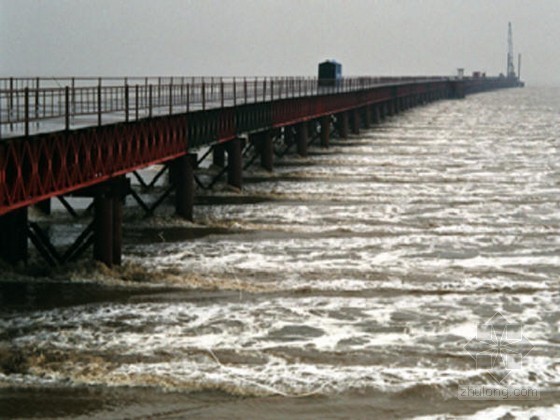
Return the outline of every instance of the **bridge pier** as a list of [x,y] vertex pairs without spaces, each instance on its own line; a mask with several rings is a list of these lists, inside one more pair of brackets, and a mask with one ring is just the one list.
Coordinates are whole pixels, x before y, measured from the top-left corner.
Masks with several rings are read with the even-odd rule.
[[338,114],[337,113],[336,119],[337,117],[337,124],[340,137],[346,139],[348,138],[349,128],[349,122],[348,113],[346,112],[342,112]]
[[244,139],[240,138],[236,138],[225,143],[227,148],[228,162],[227,181],[229,185],[236,188],[240,190],[242,189],[242,180],[243,164],[242,155],[244,144]]
[[385,117],[394,115],[393,114],[393,102],[391,101],[389,101],[385,103],[383,107]]
[[28,254],[27,228],[28,218],[28,207],[24,207],[0,216],[0,258],[9,264],[14,265],[20,262],[26,262]]
[[296,137],[297,145],[297,152],[299,156],[304,157],[308,157],[308,135],[309,127],[307,122],[301,122],[296,127],[297,135],[296,133],[297,139]]
[[261,167],[269,172],[273,172],[274,156],[274,150],[273,135],[272,131],[268,130],[250,135],[250,141],[256,149],[258,155],[260,155]]
[[363,117],[364,125],[365,129],[369,129],[371,126],[371,119],[370,106],[368,105],[363,108],[363,112],[364,118]]
[[95,260],[103,263],[109,267],[116,265],[120,265],[122,261],[122,230],[123,208],[123,199],[126,195],[129,185],[129,181],[124,177],[120,177],[109,180],[100,185],[94,187],[94,235],[93,254]]
[[178,216],[190,221],[194,221],[193,213],[195,192],[195,188],[194,171],[197,165],[197,154],[188,154],[175,159],[170,164],[170,175],[171,181],[175,189],[175,209]]
[[410,107],[410,97],[406,96],[401,99],[401,110],[404,111],[408,110]]
[[351,111],[351,128],[352,134],[359,135],[360,131],[360,114],[359,109],[355,109]]
[[379,105],[374,105],[373,108],[373,121],[375,124],[379,124],[381,121],[381,106]]
[[225,148],[223,144],[217,144],[212,147],[212,151],[213,159],[212,161],[214,166],[222,168],[225,167]]
[[331,119],[330,115],[325,116],[321,117],[320,122],[321,143],[321,147],[326,148],[328,148],[330,143],[330,135],[331,123]]
[[293,145],[295,141],[294,128],[291,126],[285,126],[283,130],[284,144],[287,148],[291,148]]

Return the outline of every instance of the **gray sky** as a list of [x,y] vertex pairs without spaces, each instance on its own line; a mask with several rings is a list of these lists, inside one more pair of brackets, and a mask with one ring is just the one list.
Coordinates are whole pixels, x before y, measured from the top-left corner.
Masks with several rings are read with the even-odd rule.
[[454,75],[457,67],[464,67],[468,73],[479,70],[492,74],[505,73],[507,46],[507,22],[513,23],[515,54],[523,53],[522,78],[530,83],[560,85],[560,0],[0,0],[0,76],[55,76],[236,75],[240,76],[269,75],[315,75],[317,62],[333,57],[342,63],[345,75]]

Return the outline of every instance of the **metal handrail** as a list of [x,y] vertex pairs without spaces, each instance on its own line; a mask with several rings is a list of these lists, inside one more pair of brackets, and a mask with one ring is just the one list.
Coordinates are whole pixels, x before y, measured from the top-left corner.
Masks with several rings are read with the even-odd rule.
[[[142,118],[233,106],[291,98],[341,93],[364,90],[386,84],[419,83],[429,81],[448,80],[448,77],[357,77],[329,80],[305,77],[151,77],[105,78],[74,77],[70,78],[0,78],[0,137],[7,132],[13,135],[27,135],[55,129],[69,129],[73,127],[101,125],[108,122],[137,120]],[[55,122],[49,127],[39,124],[49,120]]]

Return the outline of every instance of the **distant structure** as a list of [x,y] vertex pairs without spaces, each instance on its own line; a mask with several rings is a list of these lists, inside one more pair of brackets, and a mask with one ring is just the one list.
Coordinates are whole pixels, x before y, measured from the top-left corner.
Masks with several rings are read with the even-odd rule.
[[[525,83],[520,80],[521,74],[521,54],[518,55],[518,62],[517,75],[516,73],[514,63],[513,43],[512,26],[511,22],[508,22],[508,42],[507,65],[507,71],[506,76],[509,81],[515,82],[515,86],[520,87],[524,87]],[[503,77],[503,73],[499,76]]]
[[342,65],[334,60],[326,60],[318,65],[318,80],[319,86],[329,86],[334,87],[339,86],[342,80]]
[[[507,65],[507,78],[511,79],[515,79],[517,78],[514,65],[513,44],[512,26],[510,21],[508,24],[508,42]],[[519,58],[520,61],[520,55]]]

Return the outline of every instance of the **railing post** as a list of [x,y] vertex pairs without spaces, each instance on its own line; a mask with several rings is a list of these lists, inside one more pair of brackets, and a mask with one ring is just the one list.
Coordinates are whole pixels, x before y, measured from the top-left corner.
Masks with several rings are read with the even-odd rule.
[[172,77],[170,82],[169,89],[169,114],[171,115],[173,112],[173,79]]
[[257,95],[258,85],[258,78],[255,78],[254,85],[254,102],[256,103],[258,99]]
[[75,79],[73,76],[71,79],[71,83],[72,105],[72,112],[74,115],[76,110],[75,95]]
[[234,108],[237,104],[237,100],[236,95],[237,94],[236,81],[235,76],[233,79],[233,102]]
[[152,110],[153,90],[153,86],[154,85],[150,84],[148,86],[148,102],[149,114],[149,118],[153,117],[152,116]]
[[271,101],[275,100],[274,99],[274,81],[271,77],[270,82],[270,91]]
[[263,81],[263,102],[266,101],[266,91],[267,83],[266,76]]
[[24,113],[24,120],[25,120],[24,124],[25,136],[29,136],[29,88],[26,86],[24,90],[24,108],[25,106]]
[[157,97],[156,106],[160,106],[161,104],[161,96],[162,78],[160,77],[158,77],[158,84]]
[[138,120],[139,118],[139,86],[137,83],[135,86],[135,119]]
[[205,83],[203,79],[201,87],[202,103],[202,109],[205,110],[206,108],[206,92]]
[[69,88],[67,85],[65,88],[65,129],[69,131],[70,125],[70,95]]
[[10,77],[9,82],[9,90],[8,107],[8,111],[7,116],[8,114],[8,120],[10,124],[10,130],[13,131],[13,124],[12,119],[13,109],[13,105],[14,99],[13,101],[14,88],[13,84],[14,82],[13,77]]
[[102,123],[102,93],[101,78],[99,78],[98,81],[97,97],[98,101],[98,125],[100,126]]
[[224,85],[223,81],[220,81],[220,89],[221,103],[221,107],[224,108]]
[[129,86],[127,82],[125,82],[124,100],[125,102],[125,122],[129,122]]
[[247,102],[247,81],[245,76],[244,78],[244,104],[248,103]]
[[186,111],[189,112],[190,112],[190,84],[187,84],[186,87],[186,97],[187,95],[186,102]]
[[39,97],[40,82],[40,78],[36,78],[36,82],[35,99],[35,114],[36,124],[38,127],[39,121],[39,114],[40,116],[39,110],[40,105],[39,102],[40,95]]

